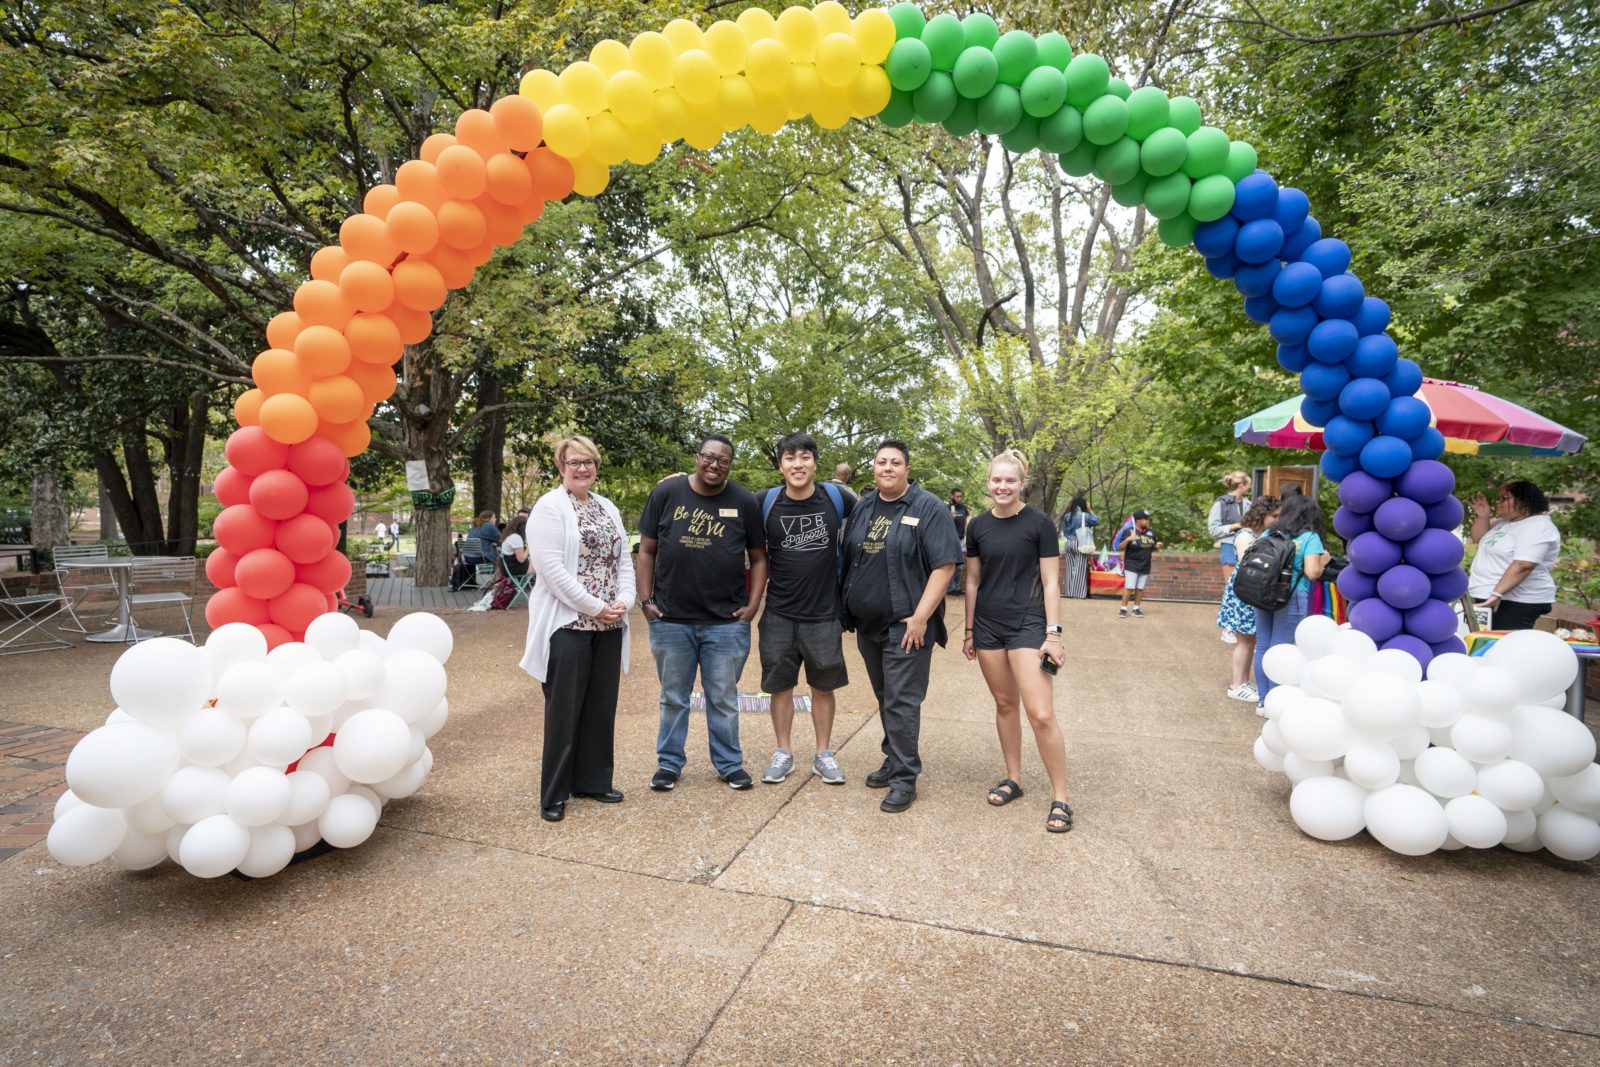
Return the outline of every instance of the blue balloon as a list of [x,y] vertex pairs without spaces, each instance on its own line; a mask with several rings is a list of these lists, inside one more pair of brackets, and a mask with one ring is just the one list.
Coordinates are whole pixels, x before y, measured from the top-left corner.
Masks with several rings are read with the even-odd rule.
[[1269,218],[1262,218],[1243,223],[1235,240],[1234,252],[1242,261],[1248,263],[1265,263],[1270,260],[1276,263],[1276,258],[1283,244],[1284,233],[1277,223]]
[[1249,297],[1266,296],[1271,293],[1273,280],[1283,267],[1277,259],[1269,259],[1265,262],[1249,263],[1241,260],[1241,265],[1235,273],[1234,282],[1236,287],[1241,294]]
[[1339,413],[1334,402],[1317,400],[1307,397],[1302,400],[1300,411],[1301,418],[1311,426],[1322,427]]
[[1310,264],[1295,262],[1284,267],[1274,280],[1272,295],[1283,307],[1301,307],[1313,303],[1324,283],[1319,270]]
[[1319,463],[1319,467],[1323,476],[1336,483],[1341,481],[1357,470],[1357,461],[1355,457],[1341,455],[1334,452],[1329,451],[1323,453]]
[[1352,602],[1358,602],[1377,596],[1376,577],[1365,573],[1350,565],[1341,571],[1335,583],[1340,594]]
[[1314,309],[1325,319],[1353,319],[1359,313],[1364,296],[1364,289],[1361,283],[1353,274],[1347,272],[1326,279],[1322,284],[1320,293],[1313,303]]
[[[1382,378],[1394,369],[1398,356],[1398,346],[1387,334],[1378,333],[1361,337],[1348,362],[1353,375],[1359,377]],[[1361,327],[1357,324],[1358,333]]]
[[1390,402],[1390,394],[1382,382],[1369,378],[1353,378],[1341,391],[1338,401],[1341,412],[1347,417],[1357,420],[1373,420],[1387,409]]
[[1235,200],[1230,213],[1242,223],[1269,218],[1277,206],[1279,191],[1276,181],[1263,170],[1258,169],[1238,182],[1235,188]]
[[1265,324],[1269,322],[1272,316],[1280,309],[1280,305],[1269,295],[1247,297],[1243,303],[1244,311],[1247,317],[1259,324]]
[[1430,426],[1425,428],[1418,436],[1410,441],[1411,448],[1414,460],[1435,460],[1445,452],[1446,443],[1444,435],[1434,427]]
[[1466,654],[1466,645],[1460,637],[1453,635],[1444,641],[1433,644],[1430,647],[1435,657],[1449,653],[1460,654]]
[[1381,432],[1409,441],[1413,440],[1429,427],[1431,412],[1426,404],[1414,396],[1402,396],[1393,398],[1378,419],[1378,426]]
[[1458,567],[1435,574],[1430,574],[1430,597],[1448,602],[1457,601],[1467,590],[1470,581],[1467,572]]
[[1362,300],[1360,309],[1353,317],[1359,331],[1363,337],[1383,333],[1388,327],[1391,317],[1391,311],[1386,302],[1379,298],[1368,296]]
[[1220,219],[1199,224],[1195,230],[1194,245],[1199,253],[1208,258],[1223,256],[1233,250],[1235,238],[1239,230],[1239,223],[1228,214]]
[[1315,242],[1300,255],[1300,260],[1316,266],[1326,279],[1347,272],[1351,261],[1351,251],[1344,241],[1333,238],[1325,238]]
[[1345,319],[1324,319],[1313,328],[1307,339],[1307,347],[1314,359],[1328,363],[1341,363],[1353,353],[1359,339],[1353,323]]
[[1241,264],[1231,251],[1219,256],[1206,258],[1204,262],[1206,270],[1214,277],[1220,279],[1232,278]]
[[1269,325],[1269,331],[1274,340],[1280,344],[1299,345],[1306,342],[1312,330],[1320,320],[1311,308],[1285,308],[1274,315]]
[[[1328,364],[1313,362],[1301,374],[1301,388],[1306,396],[1313,399],[1332,402],[1338,397],[1341,391],[1350,380],[1348,372],[1340,364]],[[1406,456],[1409,462],[1409,449]]]
[[1323,432],[1323,440],[1328,450],[1346,456],[1358,456],[1361,449],[1376,433],[1373,423],[1350,418],[1342,415],[1330,419]]
[[1322,229],[1319,222],[1313,217],[1307,217],[1300,227],[1287,235],[1280,256],[1287,260],[1298,260],[1308,248],[1322,238]]
[[1311,358],[1307,349],[1302,345],[1278,345],[1277,350],[1277,361],[1284,370],[1297,374],[1310,364]]
[[1459,499],[1453,496],[1448,496],[1441,500],[1425,506],[1426,523],[1428,527],[1452,530],[1463,522],[1464,508]]
[[1414,395],[1421,388],[1423,376],[1419,366],[1409,359],[1402,358],[1397,360],[1395,367],[1381,379],[1389,388],[1391,395],[1397,397]]
[[1404,611],[1418,606],[1431,597],[1431,582],[1428,575],[1416,568],[1402,564],[1386,571],[1376,579],[1377,594],[1392,607]]
[[1412,463],[1410,448],[1403,440],[1385,435],[1378,435],[1365,445],[1360,454],[1360,466],[1366,472],[1378,478],[1393,478],[1403,473]]
[[1369,575],[1379,576],[1401,562],[1401,547],[1375,531],[1370,531],[1350,540],[1347,546],[1347,555],[1351,566]]
[[1404,562],[1431,575],[1442,574],[1459,568],[1464,555],[1463,543],[1450,531],[1428,527],[1404,546]]
[[1443,463],[1434,460],[1415,462],[1394,484],[1394,491],[1427,506],[1441,501],[1454,491],[1456,481],[1453,471]]
[[1278,201],[1271,216],[1287,235],[1294,233],[1304,222],[1309,214],[1309,198],[1302,190],[1292,187],[1281,187],[1278,192]]
[[1394,497],[1379,506],[1373,516],[1374,528],[1391,540],[1405,542],[1418,535],[1426,526],[1426,516],[1423,506],[1405,497]]
[[1352,627],[1366,634],[1376,642],[1383,642],[1399,635],[1403,626],[1403,615],[1378,596],[1360,601],[1351,607],[1348,617]]
[[1458,623],[1457,618],[1450,604],[1430,598],[1417,607],[1404,613],[1404,632],[1430,644],[1443,641],[1455,634]]
[[1371,514],[1357,511],[1347,506],[1341,505],[1335,512],[1333,519],[1333,527],[1338,536],[1348,541],[1361,534],[1373,529],[1373,519]]

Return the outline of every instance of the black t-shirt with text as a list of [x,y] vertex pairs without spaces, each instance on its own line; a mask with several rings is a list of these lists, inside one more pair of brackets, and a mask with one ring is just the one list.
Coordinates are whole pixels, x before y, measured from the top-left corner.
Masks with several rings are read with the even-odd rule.
[[880,497],[873,497],[870,507],[863,505],[855,521],[866,523],[864,539],[852,564],[852,577],[848,610],[862,633],[870,635],[880,633],[897,620],[892,605],[886,549],[889,533],[908,511],[910,494],[906,493],[895,501],[885,501]]
[[845,516],[840,515],[824,489],[816,485],[809,500],[794,501],[781,486],[765,522],[765,535],[769,556],[769,573],[766,609],[791,620],[809,622],[838,619],[840,605],[837,564],[844,517],[849,515],[851,503],[843,499]]
[[759,505],[751,492],[730,482],[717,496],[702,496],[692,488],[690,478],[674,478],[655,486],[638,523],[641,535],[657,539],[653,594],[658,609],[665,620],[680,623],[717,623],[733,621],[733,614],[749,602],[745,565],[747,549],[765,547]]
[[1042,619],[1044,615],[1043,589],[1038,560],[1060,555],[1056,531],[1051,519],[1036,507],[1026,506],[1010,517],[1001,517],[989,511],[970,520],[967,536],[967,556],[980,561],[980,580],[975,615],[989,621],[1015,625],[1025,619]]
[[1150,573],[1153,550],[1159,538],[1153,528],[1142,531],[1134,526],[1120,544],[1120,550],[1122,555],[1124,570],[1139,573]]

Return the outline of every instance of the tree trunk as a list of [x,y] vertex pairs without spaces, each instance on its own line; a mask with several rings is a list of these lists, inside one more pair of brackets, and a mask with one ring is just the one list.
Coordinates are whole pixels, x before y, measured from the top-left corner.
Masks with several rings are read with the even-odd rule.
[[[471,455],[473,484],[472,495],[472,509],[474,515],[487,511],[502,514],[505,431],[505,412],[496,412],[488,417],[478,428]],[[504,387],[498,379],[485,373],[480,380],[477,403],[480,410],[502,402],[504,397]]]
[[108,485],[103,473],[98,470],[99,457],[96,457],[97,471],[97,506],[99,517],[99,528],[98,539],[102,541],[116,540],[119,531],[117,519]]
[[166,553],[179,556],[194,554],[197,539],[200,480],[206,435],[209,394],[198,390],[185,405],[176,407],[173,412],[173,433],[166,443],[166,456],[171,480],[168,499]]
[[31,541],[37,547],[55,547],[69,544],[69,522],[61,473],[52,467],[34,471],[32,482],[32,520]]
[[96,468],[111,500],[112,508],[125,540],[134,554],[148,554],[162,551],[165,540],[156,488],[156,482],[143,429],[125,435],[122,442],[126,473],[111,450],[98,451],[94,457]]

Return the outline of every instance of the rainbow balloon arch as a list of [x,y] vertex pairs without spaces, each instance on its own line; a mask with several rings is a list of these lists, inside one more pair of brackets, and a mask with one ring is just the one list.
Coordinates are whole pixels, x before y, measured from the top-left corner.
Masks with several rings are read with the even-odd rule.
[[[1600,853],[1600,781],[1592,737],[1549,708],[1576,668],[1571,652],[1532,638],[1505,643],[1497,664],[1466,659],[1451,605],[1467,588],[1452,471],[1437,460],[1446,445],[1416,393],[1423,376],[1388,333],[1389,306],[1364,292],[1345,242],[1324,235],[1306,196],[1259,169],[1254,148],[1205,123],[1196,101],[1114,78],[1102,57],[1074,52],[1061,34],[1002,33],[987,14],[926,16],[910,2],[853,16],[833,1],[772,15],[756,8],[703,29],[682,19],[626,43],[602,40],[585,61],[525,75],[518,94],[461,114],[452,133],[436,133],[341,225],[338,244],[317,251],[290,310],[272,318],[214,488],[222,510],[206,572],[218,590],[205,607],[214,633],[199,661],[163,640],[128,652],[111,684],[127,714],[84,739],[72,799],[50,839],[62,861],[150,866],[169,855],[197,875],[273,873],[318,836],[345,847],[366,839],[385,800],[414,791],[433,763],[424,741],[443,725],[448,626],[419,618],[387,647],[333,612],[352,567],[335,545],[353,507],[348,460],[367,449],[373,409],[393,394],[404,347],[429,337],[433,313],[502,247],[515,242],[548,202],[603,192],[615,164],[648,164],[677,139],[704,151],[744,125],[766,135],[804,117],[829,130],[871,116],[892,127],[936,123],[953,135],[994,135],[1007,150],[1051,152],[1068,175],[1105,180],[1116,203],[1154,215],[1163,243],[1199,250],[1211,275],[1235,282],[1248,316],[1269,329],[1282,367],[1301,376],[1306,421],[1327,428],[1321,471],[1340,485],[1335,527],[1349,542],[1350,565],[1338,579],[1354,629],[1310,628],[1266,665],[1281,686],[1267,702],[1256,758],[1297,783],[1290,808],[1302,830],[1332,840],[1368,829],[1389,848],[1413,854],[1462,845],[1546,848],[1573,859]],[[185,671],[195,677],[184,708],[164,703],[150,687]],[[113,783],[119,752],[131,751],[156,771]],[[1432,744],[1454,757],[1418,759]]]

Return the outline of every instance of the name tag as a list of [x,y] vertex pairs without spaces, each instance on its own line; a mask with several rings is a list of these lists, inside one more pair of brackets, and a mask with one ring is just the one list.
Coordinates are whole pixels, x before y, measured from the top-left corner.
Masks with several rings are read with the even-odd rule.
[[904,515],[900,520],[902,524],[914,527],[918,526],[920,521],[918,517],[910,515]]
[[719,510],[719,517],[724,518],[739,518],[739,512],[737,508],[723,508]]

